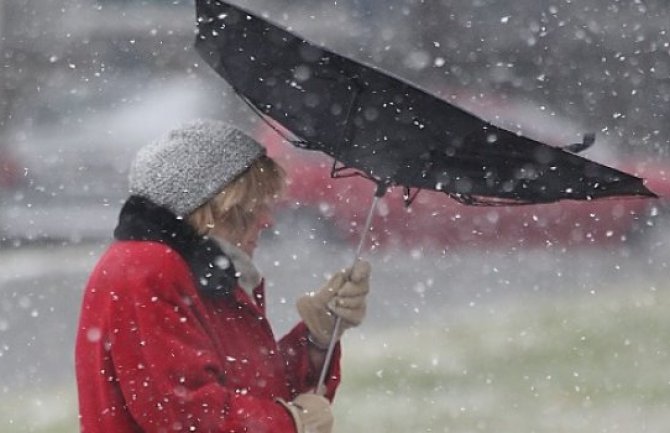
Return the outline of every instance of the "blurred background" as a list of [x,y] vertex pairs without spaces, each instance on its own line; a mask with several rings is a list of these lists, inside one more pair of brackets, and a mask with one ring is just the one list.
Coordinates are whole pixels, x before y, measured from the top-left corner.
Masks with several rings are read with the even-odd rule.
[[[670,8],[665,1],[560,0],[553,2],[478,0],[345,0],[339,1],[237,0],[237,4],[336,52],[393,73],[496,124],[557,146],[580,141],[584,133],[597,132],[596,144],[585,156],[644,177],[660,200],[612,200],[506,209],[471,209],[434,194],[420,194],[415,209],[406,210],[389,200],[380,207],[366,255],[375,268],[369,322],[346,337],[344,382],[336,403],[337,431],[404,432],[665,432],[670,422],[670,283],[670,28]],[[0,0],[0,432],[77,432],[77,413],[73,366],[73,344],[81,295],[88,273],[108,242],[125,195],[127,167],[136,149],[183,121],[203,116],[230,120],[262,142],[287,167],[292,184],[275,230],[264,238],[256,258],[268,281],[269,315],[279,335],[298,319],[292,308],[295,296],[319,286],[327,273],[350,264],[360,219],[367,208],[371,185],[328,180],[329,161],[292,149],[249,112],[222,80],[193,51],[195,15],[191,0]]]

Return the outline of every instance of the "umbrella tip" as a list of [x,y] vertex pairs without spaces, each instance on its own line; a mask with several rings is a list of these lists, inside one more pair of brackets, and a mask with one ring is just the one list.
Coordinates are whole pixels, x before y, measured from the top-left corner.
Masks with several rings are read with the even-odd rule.
[[645,193],[642,195],[648,198],[658,199],[662,198],[660,196],[645,186],[644,188],[646,189]]

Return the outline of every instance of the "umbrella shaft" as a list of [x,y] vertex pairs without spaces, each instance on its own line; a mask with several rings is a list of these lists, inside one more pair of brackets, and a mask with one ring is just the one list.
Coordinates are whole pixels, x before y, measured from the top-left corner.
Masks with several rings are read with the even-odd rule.
[[[337,341],[342,319],[338,316],[336,319],[331,337],[326,354],[316,389],[316,393],[320,395],[324,395],[326,390],[325,387],[325,381],[327,373],[329,369],[332,358]],[[352,266],[353,267],[360,256],[369,231],[377,204],[382,195],[376,194],[373,199],[361,236],[354,258]]]
[[366,220],[357,249],[355,253],[354,259],[352,264],[352,268],[361,255],[362,250],[366,240],[368,232],[369,232],[376,207],[380,197],[375,195],[369,211]]
[[325,395],[326,390],[325,385],[326,376],[329,369],[337,339],[336,336],[339,332],[341,325],[342,319],[338,316],[334,325],[333,332],[330,340],[321,371],[316,391],[317,395]]

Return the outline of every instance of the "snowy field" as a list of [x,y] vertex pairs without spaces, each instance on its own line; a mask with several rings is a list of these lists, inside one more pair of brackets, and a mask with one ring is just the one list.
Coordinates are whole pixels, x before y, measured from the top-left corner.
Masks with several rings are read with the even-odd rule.
[[[658,233],[652,244],[617,250],[484,252],[480,251],[426,252],[368,252],[374,271],[368,323],[346,336],[343,384],[335,406],[338,432],[665,432],[670,424],[670,314],[669,251],[666,235]],[[72,347],[82,288],[87,274],[104,247],[101,243],[70,246],[28,246],[0,251],[0,432],[76,432],[76,395],[74,389]],[[350,264],[351,249],[280,227],[278,236],[265,239],[256,258],[268,279],[269,313],[278,333],[285,331],[298,318],[292,307],[296,296],[319,285],[330,271]]]

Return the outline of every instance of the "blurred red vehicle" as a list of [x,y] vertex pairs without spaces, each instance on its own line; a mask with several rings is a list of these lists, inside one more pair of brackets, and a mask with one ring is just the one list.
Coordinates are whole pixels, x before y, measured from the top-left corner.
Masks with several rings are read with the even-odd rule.
[[21,177],[21,170],[14,155],[7,149],[0,146],[0,190],[10,189],[15,187],[19,184]]
[[[374,244],[383,248],[394,246],[406,248],[421,247],[444,249],[455,247],[559,247],[598,245],[612,245],[630,242],[652,227],[662,208],[667,206],[670,199],[670,164],[656,161],[635,160],[631,157],[615,164],[600,157],[599,161],[645,178],[649,187],[660,196],[660,200],[638,199],[605,199],[588,202],[567,201],[541,205],[488,207],[463,205],[438,192],[421,191],[410,207],[405,208],[402,188],[393,188],[381,200],[374,218],[370,238]],[[357,227],[363,226],[374,192],[374,183],[360,177],[332,179],[330,173],[333,160],[321,153],[297,149],[285,141],[267,125],[261,123],[256,135],[268,149],[268,153],[279,161],[289,172],[289,183],[285,205],[292,209],[290,214],[311,217],[329,229],[337,237],[356,242],[360,236]],[[468,106],[460,100],[470,111],[488,119],[496,117],[481,115],[488,110],[505,113],[506,119],[494,118],[493,122],[509,129],[516,130],[554,145],[579,141],[574,126],[568,127],[552,117],[548,119],[540,110],[524,105],[514,105],[506,102],[502,111],[497,104],[484,107]],[[525,123],[541,129],[542,135],[509,119],[514,115],[522,116]]]

